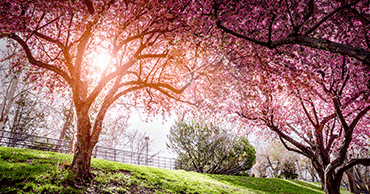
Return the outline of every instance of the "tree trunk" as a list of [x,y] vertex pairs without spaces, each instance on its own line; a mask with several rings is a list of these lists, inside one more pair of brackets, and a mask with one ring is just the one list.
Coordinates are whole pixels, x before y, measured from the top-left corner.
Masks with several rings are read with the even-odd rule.
[[321,183],[322,190],[325,190],[325,181],[324,168],[321,168],[321,165],[316,162],[313,160],[311,160],[313,167],[319,177],[319,179]]
[[69,154],[74,154],[76,149],[77,133],[78,130],[77,125],[77,116],[76,111],[73,111],[73,130],[72,139],[69,151]]
[[[339,194],[340,192],[340,184],[341,176],[339,181],[334,179],[335,172],[333,171],[328,172],[324,169],[328,166],[326,165],[320,165],[312,161],[313,166],[317,173],[320,179],[321,185],[326,194]],[[322,169],[319,167],[324,166]]]
[[89,178],[91,177],[90,168],[92,152],[93,148],[90,144],[86,142],[87,143],[78,142],[77,145],[76,151],[71,165],[71,169],[72,171],[77,173],[77,177],[80,179]]
[[340,185],[338,184],[336,185],[329,182],[330,183],[326,183],[324,184],[325,192],[327,194],[340,194]]
[[345,173],[347,176],[350,188],[350,192],[353,193],[359,193],[359,192],[356,186],[355,182],[353,178],[353,171],[354,170],[350,169],[345,172]]
[[339,182],[332,177],[334,177],[333,173],[335,172],[325,172],[324,187],[325,193],[328,194],[340,194],[340,180]]
[[76,173],[77,173],[77,179],[82,179],[89,178],[91,177],[90,168],[91,158],[93,149],[95,145],[95,144],[91,142],[91,131],[92,129],[89,116],[87,110],[80,109],[75,111],[77,111],[77,138],[76,147],[73,160],[71,166],[71,170]]

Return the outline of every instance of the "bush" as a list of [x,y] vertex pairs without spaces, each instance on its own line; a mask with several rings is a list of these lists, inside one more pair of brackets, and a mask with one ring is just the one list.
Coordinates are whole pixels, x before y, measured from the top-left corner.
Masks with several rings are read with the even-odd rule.
[[236,175],[244,172],[250,169],[255,162],[256,154],[254,147],[250,145],[248,139],[244,137],[236,136],[227,133],[226,130],[211,124],[206,124],[194,121],[186,122],[180,121],[173,126],[170,131],[168,148],[170,148],[178,154],[178,168],[202,173],[223,174]]
[[293,162],[291,161],[286,161],[285,163],[281,174],[287,179],[294,179],[298,178],[298,174],[296,173],[297,171],[295,167],[297,165]]

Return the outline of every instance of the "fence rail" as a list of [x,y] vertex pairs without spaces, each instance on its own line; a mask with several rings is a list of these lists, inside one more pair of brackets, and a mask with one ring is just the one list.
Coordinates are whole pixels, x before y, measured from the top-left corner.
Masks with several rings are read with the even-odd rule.
[[[149,155],[145,153],[140,153],[117,149],[99,146],[95,146],[94,151],[93,149],[92,157],[101,159],[114,161],[118,162],[131,164],[148,166],[167,169],[178,169],[179,165],[176,160],[177,159],[166,157]],[[33,135],[29,135],[10,131],[0,130],[0,146],[20,148],[34,149],[39,150],[56,152],[63,153],[68,153],[71,146],[71,141],[66,140],[62,140],[38,136]]]

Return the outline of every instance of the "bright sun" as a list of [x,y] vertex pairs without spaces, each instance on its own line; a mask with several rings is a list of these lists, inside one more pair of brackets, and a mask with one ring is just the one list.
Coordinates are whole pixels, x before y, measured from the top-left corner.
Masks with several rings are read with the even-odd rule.
[[105,54],[100,54],[102,55],[98,55],[94,60],[94,65],[98,67],[99,69],[104,70],[110,62],[111,59],[109,55]]

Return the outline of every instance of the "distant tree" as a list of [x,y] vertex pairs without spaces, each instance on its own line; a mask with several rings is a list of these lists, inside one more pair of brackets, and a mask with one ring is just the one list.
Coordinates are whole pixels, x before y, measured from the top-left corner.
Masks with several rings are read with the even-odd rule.
[[130,134],[128,130],[127,130],[130,125],[129,126],[129,121],[131,110],[130,112],[129,107],[121,106],[117,106],[113,108],[112,107],[112,111],[108,113],[104,122],[103,125],[102,133],[98,143],[100,146],[104,146],[117,149],[128,149],[129,140],[132,139]]
[[153,153],[152,151],[153,145],[152,146],[153,142],[154,139],[150,139],[150,138],[145,132],[143,133],[141,132],[137,129],[134,130],[126,133],[129,135],[126,135],[122,141],[126,143],[126,146],[123,148],[125,149],[135,153],[137,157],[133,160],[138,164],[142,164],[147,163],[153,160],[154,157],[158,155],[161,151],[161,150],[158,151]]
[[259,177],[264,177],[275,178],[284,176],[286,178],[298,178],[298,165],[297,163],[299,159],[298,155],[293,152],[286,150],[284,146],[280,142],[276,141],[271,141],[267,146],[258,150],[257,154],[257,158],[256,165],[253,166],[253,169],[257,171]]
[[[348,169],[345,173],[346,177],[346,181],[341,181],[348,185],[351,192],[354,193],[363,193],[370,192],[370,166],[366,166],[358,165]],[[356,151],[352,152],[351,155],[355,155],[355,157],[366,158],[366,157],[370,157],[370,153],[368,150],[364,150],[360,148],[357,148]],[[348,159],[350,158],[349,156]]]
[[184,122],[186,121],[179,121],[170,129],[170,135],[168,135],[169,142],[168,147],[178,154],[178,160],[181,169],[192,170],[202,173],[221,174],[239,174],[248,170],[252,167],[255,162],[255,148],[249,144],[247,138],[241,136],[239,137],[228,133],[223,129],[212,124],[207,124],[194,121]]
[[10,62],[15,54],[11,51],[5,51],[1,50],[0,57],[0,82],[2,83],[0,89],[0,95],[1,93],[0,100],[1,104],[0,105],[0,129],[4,129],[5,126],[9,119],[9,114],[12,107],[18,96],[18,94],[21,94],[25,88],[21,86],[22,85],[18,83],[21,82],[21,76],[19,72],[12,72]]
[[294,179],[298,178],[296,161],[289,160],[287,161],[286,161],[284,165],[282,170],[281,175],[287,179]]
[[104,122],[102,131],[101,136],[99,140],[98,145],[116,149],[121,149],[126,151],[130,151],[135,153],[135,158],[131,161],[137,164],[142,164],[151,160],[152,158],[160,153],[160,151],[153,153],[152,146],[154,139],[150,139],[148,135],[144,132],[142,132],[138,129],[130,129],[130,122],[129,120],[131,111],[130,108],[134,108],[129,103],[120,101],[118,102],[122,105],[111,107],[112,111],[108,113]]
[[44,103],[40,101],[40,95],[36,93],[38,92],[33,90],[34,84],[27,76],[24,71],[15,69],[12,64],[26,63],[22,60],[18,60],[14,58],[14,51],[10,51],[6,53],[2,52],[0,54],[0,82],[2,83],[0,87],[0,124],[1,130],[10,130],[10,139],[7,146],[14,146],[19,141],[23,141],[29,137],[29,135],[34,135],[46,128],[45,111],[47,108]]
[[301,159],[299,164],[300,166],[300,174],[299,172],[300,178],[302,178],[307,181],[318,182],[319,180],[318,175],[314,168],[310,159],[308,158],[304,158],[302,159]]
[[37,129],[45,127],[45,122],[44,118],[45,116],[42,110],[38,105],[38,101],[34,99],[29,95],[22,93],[15,103],[13,112],[11,116],[11,121],[9,122],[9,126],[11,134],[11,138],[9,141],[9,146],[14,146],[17,141],[23,141],[28,138],[29,135],[34,135]]

